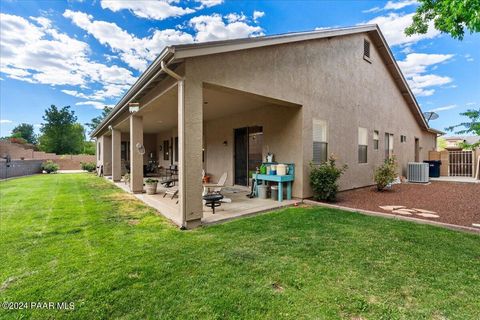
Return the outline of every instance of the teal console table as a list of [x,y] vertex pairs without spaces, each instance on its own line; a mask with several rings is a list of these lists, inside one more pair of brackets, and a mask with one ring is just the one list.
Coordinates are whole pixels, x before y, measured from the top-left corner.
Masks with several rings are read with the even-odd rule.
[[[288,168],[288,175],[281,175],[259,174],[255,173],[251,176],[257,181],[256,186],[256,193],[258,196],[258,189],[259,181],[262,181],[264,183],[267,181],[272,182],[276,182],[278,185],[278,201],[281,202],[283,201],[283,183],[287,183],[287,200],[291,200],[292,196],[292,183],[294,180],[294,164],[287,164]],[[268,165],[274,164],[278,164],[276,163],[264,163]]]

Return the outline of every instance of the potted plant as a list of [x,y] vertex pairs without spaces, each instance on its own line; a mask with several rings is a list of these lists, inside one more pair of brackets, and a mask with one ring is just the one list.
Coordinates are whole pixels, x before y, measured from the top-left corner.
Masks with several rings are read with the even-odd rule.
[[146,193],[149,195],[152,195],[156,193],[157,188],[158,180],[150,178],[149,178],[145,180],[146,189]]

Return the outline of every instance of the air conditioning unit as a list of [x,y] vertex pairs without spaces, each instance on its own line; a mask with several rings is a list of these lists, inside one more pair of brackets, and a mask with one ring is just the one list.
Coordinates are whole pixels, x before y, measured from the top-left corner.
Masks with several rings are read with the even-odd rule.
[[427,163],[413,162],[408,162],[407,178],[409,182],[420,183],[428,183],[429,181],[429,164]]

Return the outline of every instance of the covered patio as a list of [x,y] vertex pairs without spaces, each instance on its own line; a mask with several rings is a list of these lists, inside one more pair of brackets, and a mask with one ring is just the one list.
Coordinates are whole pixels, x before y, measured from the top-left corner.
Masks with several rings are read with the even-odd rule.
[[[103,161],[103,174],[108,177],[117,185],[156,209],[176,224],[185,228],[192,228],[202,224],[209,224],[296,204],[301,186],[302,174],[296,175],[292,190],[293,198],[281,202],[270,199],[250,198],[246,196],[251,192],[252,175],[265,159],[266,153],[274,153],[276,162],[302,163],[301,155],[302,117],[300,105],[235,89],[202,82],[199,92],[195,92],[195,99],[201,99],[200,109],[187,107],[189,83],[171,82],[167,79],[145,94],[136,107],[129,110],[98,139],[99,156]],[[226,180],[219,191],[224,198],[214,214],[201,198],[209,191],[202,183],[205,174],[212,184],[216,184],[226,174]],[[156,195],[145,195],[145,181],[148,177],[159,180]]]

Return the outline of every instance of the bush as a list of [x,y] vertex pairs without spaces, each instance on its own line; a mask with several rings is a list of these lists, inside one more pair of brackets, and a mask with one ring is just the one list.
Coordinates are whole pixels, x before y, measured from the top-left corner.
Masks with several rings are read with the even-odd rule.
[[153,184],[158,183],[158,180],[157,179],[147,178],[145,181],[146,184]]
[[59,168],[58,164],[57,164],[50,160],[43,162],[41,167],[45,172],[49,174],[49,173],[53,173],[57,172]]
[[87,163],[82,162],[81,165],[81,169],[90,172],[94,172],[96,169],[96,163],[92,162],[85,162]]
[[379,167],[375,170],[374,177],[375,182],[377,186],[377,190],[380,191],[384,190],[387,186],[395,180],[396,176],[396,162],[395,157],[392,157],[385,160],[384,164]]
[[310,183],[312,187],[313,191],[313,196],[315,200],[331,201],[335,201],[338,190],[338,186],[337,181],[347,168],[346,164],[343,167],[339,168],[335,165],[336,160],[333,155],[329,157],[328,161],[322,164],[318,165],[310,164],[311,168],[310,177]]

